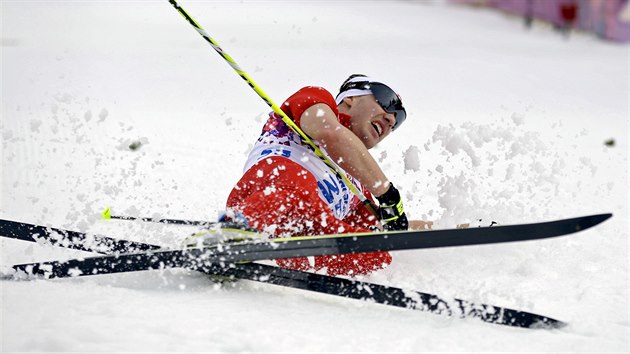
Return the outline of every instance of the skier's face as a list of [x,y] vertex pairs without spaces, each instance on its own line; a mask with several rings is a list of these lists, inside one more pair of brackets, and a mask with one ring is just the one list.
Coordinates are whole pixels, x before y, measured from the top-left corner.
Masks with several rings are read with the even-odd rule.
[[361,139],[365,146],[369,149],[375,146],[391,133],[393,127],[396,122],[394,113],[385,112],[375,99],[373,95],[366,95],[343,98],[348,107],[346,114],[351,115],[350,125],[350,129],[355,135]]

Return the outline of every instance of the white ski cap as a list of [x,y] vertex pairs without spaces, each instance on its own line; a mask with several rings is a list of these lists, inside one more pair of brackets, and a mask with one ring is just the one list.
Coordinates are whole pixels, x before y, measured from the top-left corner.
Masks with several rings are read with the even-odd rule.
[[[339,92],[336,98],[336,104],[338,105],[342,102],[344,98],[348,97],[361,96],[373,94],[371,90],[369,89],[352,88]],[[361,75],[361,76],[352,77],[344,82],[341,89],[348,84],[359,82],[374,82],[385,83],[382,81],[376,80],[370,77]]]
[[400,96],[388,85],[383,82],[361,74],[354,74],[349,77],[341,86],[335,101],[338,107],[346,97],[373,95],[376,101],[382,108],[386,112],[395,114],[396,122],[392,129],[395,129],[406,120],[407,115]]

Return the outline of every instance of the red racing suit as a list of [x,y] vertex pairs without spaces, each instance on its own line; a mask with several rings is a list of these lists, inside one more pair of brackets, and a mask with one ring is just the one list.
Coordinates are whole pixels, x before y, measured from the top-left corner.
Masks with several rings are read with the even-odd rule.
[[[342,180],[336,176],[329,169],[276,114],[272,112],[258,140],[248,158],[244,174],[230,193],[227,203],[227,208],[244,214],[251,226],[269,233],[274,237],[280,237],[345,233],[367,232],[379,222],[349,190]],[[312,270],[324,272],[330,275],[353,275],[366,274],[385,267],[391,263],[391,255],[386,252],[297,258],[275,260],[282,267],[300,270]],[[318,103],[323,103],[329,106],[345,127],[349,125],[350,116],[339,113],[334,99],[330,93],[322,88],[309,86],[301,89],[287,99],[280,108],[300,127],[300,118],[306,109]],[[346,175],[368,198],[373,199],[368,190],[351,176]],[[340,167],[339,172],[345,173]]]

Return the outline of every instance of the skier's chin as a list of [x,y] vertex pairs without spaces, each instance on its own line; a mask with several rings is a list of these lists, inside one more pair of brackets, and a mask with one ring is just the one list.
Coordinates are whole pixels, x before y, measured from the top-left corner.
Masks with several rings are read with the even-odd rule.
[[367,149],[370,149],[377,145],[378,141],[374,141],[376,140],[370,137],[363,137],[365,138],[361,140]]

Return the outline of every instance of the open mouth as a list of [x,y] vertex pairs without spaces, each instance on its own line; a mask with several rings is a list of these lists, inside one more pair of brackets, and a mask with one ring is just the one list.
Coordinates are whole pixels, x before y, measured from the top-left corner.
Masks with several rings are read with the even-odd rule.
[[379,137],[381,136],[383,131],[382,126],[374,122],[372,122],[372,125],[376,132]]

